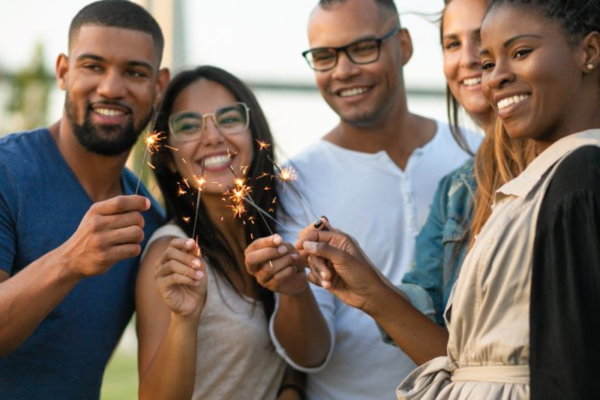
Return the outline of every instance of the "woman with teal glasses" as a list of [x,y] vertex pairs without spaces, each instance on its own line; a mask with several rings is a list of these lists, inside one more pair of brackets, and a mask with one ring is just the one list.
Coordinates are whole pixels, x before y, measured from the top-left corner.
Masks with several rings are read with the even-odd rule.
[[[302,399],[302,388],[292,384],[281,385],[286,365],[276,352],[269,336],[268,321],[273,309],[273,294],[259,285],[245,270],[243,250],[253,239],[268,235],[276,228],[272,219],[259,217],[255,208],[243,203],[231,204],[223,199],[236,184],[236,179],[243,179],[254,204],[271,213],[277,192],[264,175],[273,175],[273,148],[259,144],[273,142],[266,119],[255,97],[247,86],[234,76],[218,68],[206,66],[178,73],[168,87],[156,121],[156,129],[165,135],[152,159],[158,184],[165,200],[169,223],[158,230],[150,240],[140,268],[136,296],[139,348],[140,399],[193,399],[197,400],[232,399]],[[244,210],[233,212],[231,207],[246,205]],[[200,184],[203,188],[200,197],[197,189]]]

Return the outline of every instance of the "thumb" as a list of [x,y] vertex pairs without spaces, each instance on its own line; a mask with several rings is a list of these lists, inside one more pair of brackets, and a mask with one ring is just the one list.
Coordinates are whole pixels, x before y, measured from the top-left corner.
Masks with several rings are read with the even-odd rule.
[[328,244],[323,242],[305,241],[303,245],[304,250],[309,254],[328,260],[334,264],[342,264],[347,260],[349,256],[346,252],[336,248]]

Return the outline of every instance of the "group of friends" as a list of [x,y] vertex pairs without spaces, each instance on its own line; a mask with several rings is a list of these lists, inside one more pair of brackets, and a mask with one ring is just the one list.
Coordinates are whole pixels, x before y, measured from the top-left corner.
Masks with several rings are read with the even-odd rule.
[[[594,399],[600,391],[597,362],[600,358],[600,86],[600,2],[593,0],[445,0],[440,23],[450,125],[409,112],[402,69],[413,53],[410,35],[402,26],[393,0],[320,0],[307,20],[310,49],[302,53],[314,73],[321,96],[341,119],[332,130],[289,162],[299,176],[292,189],[278,183],[272,134],[255,95],[242,80],[215,66],[201,66],[174,74],[161,67],[164,40],[159,25],[144,8],[124,0],[103,0],[85,6],[70,23],[68,53],[57,57],[56,79],[66,98],[62,118],[51,126],[0,138],[0,399],[98,399],[105,367],[135,310],[138,329],[139,399],[371,400],[376,399]],[[150,156],[166,213],[125,164],[131,149],[148,125],[164,136]],[[241,219],[222,198],[242,179],[252,201]],[[462,110],[480,127],[481,133],[460,128]],[[201,197],[195,185],[202,177]]]

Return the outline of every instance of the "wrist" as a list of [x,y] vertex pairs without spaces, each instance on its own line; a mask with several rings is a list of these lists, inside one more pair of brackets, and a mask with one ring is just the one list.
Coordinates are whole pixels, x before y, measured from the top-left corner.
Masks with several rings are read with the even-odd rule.
[[370,296],[366,300],[362,311],[371,317],[377,320],[386,309],[389,302],[394,300],[395,292],[387,285],[383,282],[378,282],[377,286]]

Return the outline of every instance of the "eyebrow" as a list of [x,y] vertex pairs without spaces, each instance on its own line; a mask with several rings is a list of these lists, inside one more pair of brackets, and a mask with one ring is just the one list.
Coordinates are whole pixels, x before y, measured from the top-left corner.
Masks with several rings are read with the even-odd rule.
[[[148,69],[153,72],[153,68],[150,63],[143,61],[135,60],[131,60],[126,62],[127,65],[131,67],[139,67]],[[106,59],[100,56],[94,54],[88,53],[84,53],[77,57],[77,61],[81,61],[83,60],[90,59],[99,62],[106,62]]]
[[[524,35],[519,35],[509,39],[503,43],[503,47],[506,48],[510,46],[514,42],[524,38],[531,38],[542,39],[542,36],[533,34],[522,34]],[[489,55],[490,51],[486,49],[482,49],[479,55],[481,56],[488,55]]]
[[[451,39],[458,38],[459,35],[455,33],[448,33],[450,34],[445,34],[441,37],[444,39]],[[471,35],[473,34],[480,35],[481,31],[481,29],[480,28],[467,32]]]

